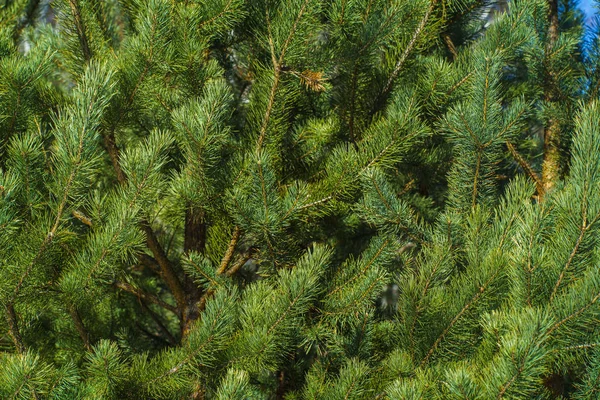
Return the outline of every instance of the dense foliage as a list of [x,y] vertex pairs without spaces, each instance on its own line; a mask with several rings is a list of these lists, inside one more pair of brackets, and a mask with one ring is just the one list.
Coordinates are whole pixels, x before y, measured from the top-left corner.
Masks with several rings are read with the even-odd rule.
[[600,34],[583,35],[582,17],[572,1],[541,0],[353,0],[6,0],[0,7],[0,305],[0,399],[463,399],[598,398],[600,391],[600,104],[597,100],[600,83]]

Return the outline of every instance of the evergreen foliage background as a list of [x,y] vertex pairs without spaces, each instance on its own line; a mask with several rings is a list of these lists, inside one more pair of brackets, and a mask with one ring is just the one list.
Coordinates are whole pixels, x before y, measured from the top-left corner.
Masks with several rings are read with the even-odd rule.
[[600,194],[599,31],[584,37],[583,17],[573,1],[559,0],[302,0],[5,0],[0,7],[0,305],[0,399],[496,399],[598,398],[600,391]]

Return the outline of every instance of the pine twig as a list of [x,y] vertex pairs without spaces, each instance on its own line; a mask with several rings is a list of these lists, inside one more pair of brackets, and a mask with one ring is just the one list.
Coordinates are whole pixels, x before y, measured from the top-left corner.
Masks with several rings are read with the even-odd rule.
[[177,315],[179,315],[177,308],[167,303],[156,296],[152,294],[146,292],[126,282],[117,281],[113,283],[115,287],[134,295],[140,299],[159,306]]
[[515,160],[521,167],[525,172],[535,183],[538,195],[543,196],[544,192],[544,186],[540,178],[529,164],[510,142],[507,141],[506,144],[508,149]]
[[69,312],[72,318],[79,335],[83,343],[86,350],[91,352],[92,348],[90,340],[90,336],[87,330],[75,305],[69,306]]
[[152,257],[144,253],[142,253],[138,255],[138,259],[141,265],[142,265],[148,268],[158,275],[161,273],[160,266],[156,260]]
[[226,276],[230,277],[234,275],[252,258],[252,254],[249,252],[245,254],[237,261],[237,262],[233,264],[231,268],[225,272]]
[[88,62],[92,59],[92,52],[90,48],[89,43],[82,21],[79,4],[78,5],[77,0],[69,0],[69,3],[74,20],[77,33],[85,61]]
[[396,64],[394,70],[388,80],[385,87],[384,86],[383,94],[387,94],[391,88],[393,82],[396,78],[409,56],[416,44],[427,23],[432,12],[438,0],[431,0],[430,5],[420,22],[405,50]]
[[152,251],[161,269],[161,275],[171,291],[176,301],[178,310],[180,311],[183,319],[185,319],[185,315],[186,304],[185,293],[182,285],[156,236],[154,232],[147,221],[142,221],[142,228],[146,235],[146,240],[148,248]]
[[19,354],[23,354],[25,352],[25,348],[20,332],[17,318],[15,310],[13,305],[14,304],[10,303],[6,305],[7,317],[9,329],[9,334],[13,340],[16,349]]
[[232,236],[231,240],[226,251],[219,267],[216,271],[218,275],[223,274],[226,270],[230,262],[235,250],[235,248],[241,236],[241,231],[239,227],[235,226]]
[[167,337],[167,341],[173,346],[177,346],[177,341],[171,333],[154,312],[148,307],[144,300],[139,300],[143,310],[146,311],[151,318],[156,324],[162,333]]
[[443,33],[442,36],[443,39],[446,44],[448,49],[452,55],[453,59],[454,60],[459,57],[455,46],[449,34],[447,33]]

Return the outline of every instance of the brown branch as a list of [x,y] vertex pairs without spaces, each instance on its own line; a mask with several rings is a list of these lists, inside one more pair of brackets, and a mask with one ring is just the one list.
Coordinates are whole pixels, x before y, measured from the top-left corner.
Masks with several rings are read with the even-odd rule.
[[181,312],[182,319],[186,319],[185,311],[186,307],[186,301],[183,287],[164,251],[151,227],[146,221],[142,221],[142,229],[146,235],[146,242],[148,247],[152,252],[161,269],[161,275],[172,293],[176,301],[178,310]]
[[239,240],[241,235],[241,231],[239,227],[235,226],[232,236],[231,240],[226,251],[219,267],[216,272],[218,275],[223,274],[226,270],[230,262],[235,250],[235,248]]
[[75,325],[77,331],[83,343],[86,350],[91,352],[92,348],[90,341],[90,337],[88,332],[75,305],[69,306],[69,313],[71,316]]
[[125,175],[119,163],[119,150],[116,144],[114,129],[112,129],[109,133],[103,136],[104,143],[112,163],[118,182],[122,184],[126,181]]
[[178,310],[175,306],[170,305],[156,296],[150,293],[148,293],[125,282],[117,281],[112,284],[117,288],[134,295],[140,299],[159,306],[167,310],[172,312],[177,315],[179,315]]
[[151,318],[156,324],[162,333],[167,337],[168,343],[173,346],[177,345],[177,341],[175,338],[167,328],[158,317],[147,305],[143,300],[139,300],[143,310],[146,311]]
[[225,275],[229,277],[233,276],[235,274],[252,258],[252,254],[249,252],[245,254],[240,258],[239,258],[237,262],[233,264],[233,265],[230,269],[226,271]]
[[280,78],[280,69],[278,65],[275,70],[274,81],[271,90],[267,107],[263,121],[261,126],[260,133],[257,143],[256,150],[258,154],[262,148],[271,114],[275,102],[275,98]]
[[15,310],[13,305],[14,304],[10,303],[6,305],[7,316],[7,320],[9,328],[9,334],[13,340],[16,349],[19,354],[23,354],[25,352],[25,348],[20,332],[17,318]]
[[453,60],[455,60],[458,56],[458,54],[455,46],[449,34],[447,33],[442,33],[442,37],[448,48],[448,49],[452,55]]
[[160,266],[156,260],[152,257],[144,253],[142,253],[138,255],[138,259],[142,265],[148,268],[158,275],[161,273]]
[[530,178],[534,181],[538,195],[543,196],[544,192],[544,188],[543,184],[541,180],[537,174],[530,165],[516,149],[511,143],[507,141],[506,144],[508,149],[515,160]]
[[192,208],[187,210],[185,214],[184,237],[184,252],[195,251],[200,253],[204,251],[206,240],[207,228],[204,216],[204,211]]
[[313,207],[317,205],[326,203],[333,199],[333,197],[334,196],[330,195],[329,196],[302,206],[297,209],[300,210],[301,210]]
[[470,77],[474,75],[475,71],[473,70],[464,77],[458,82],[454,85],[446,92],[446,96],[448,96],[451,94],[466,82]]
[[82,213],[76,210],[73,210],[72,213],[73,217],[74,217],[84,224],[88,226],[88,227],[92,227],[92,220],[88,217]]
[[482,150],[478,149],[477,156],[477,160],[475,172],[474,177],[474,182],[473,180],[474,185],[472,195],[472,202],[471,206],[474,208],[476,206],[477,202],[478,188],[479,178],[481,166],[481,157],[482,159],[481,151]]

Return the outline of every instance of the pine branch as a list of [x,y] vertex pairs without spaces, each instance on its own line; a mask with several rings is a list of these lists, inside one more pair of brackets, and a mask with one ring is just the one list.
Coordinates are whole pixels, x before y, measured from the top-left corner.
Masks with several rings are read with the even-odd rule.
[[233,2],[233,0],[229,0],[225,7],[218,14],[207,20],[199,24],[198,29],[202,29],[205,25],[208,25],[224,16],[229,10],[230,9]]
[[361,270],[350,279],[344,282],[329,292],[329,295],[332,295],[342,290],[365,274],[371,267],[387,247],[390,243],[389,240],[385,240],[377,250],[373,256],[366,264],[362,270]]
[[85,348],[88,352],[92,351],[92,347],[90,343],[90,337],[88,331],[87,331],[76,306],[73,305],[69,307],[69,312],[72,318],[75,325],[77,331],[83,343]]
[[34,22],[35,14],[39,7],[40,0],[29,0],[25,9],[25,13],[19,20],[15,27],[13,35],[13,40],[17,41],[22,33],[23,29]]
[[251,252],[248,252],[241,257],[240,257],[238,261],[232,265],[230,269],[226,271],[225,275],[229,277],[230,277],[236,274],[246,263],[248,261],[252,258],[252,256]]
[[[78,133],[78,138],[76,154],[73,157],[73,166],[67,179],[64,185],[64,190],[62,198],[59,204],[54,222],[50,230],[44,239],[38,251],[24,271],[14,289],[10,299],[7,303],[8,320],[12,322],[10,326],[13,331],[11,334],[15,339],[15,343],[19,343],[20,337],[18,330],[17,319],[13,305],[25,281],[47,248],[53,240],[60,225],[72,189],[76,178],[82,167],[83,162],[84,140],[88,131],[90,122],[88,118],[83,124],[81,129]],[[91,111],[98,101],[97,93],[89,99],[87,106],[87,117],[89,117]],[[22,347],[22,344],[17,347]]]
[[147,305],[144,300],[148,299],[141,299],[140,302],[142,309],[148,313],[151,318],[156,324],[162,333],[166,336],[168,343],[172,346],[176,346],[178,342],[168,329],[162,322],[159,318]]
[[185,293],[182,285],[164,251],[152,229],[149,225],[147,221],[142,221],[142,229],[146,235],[146,243],[148,247],[154,255],[161,269],[161,275],[164,280],[171,291],[176,301],[178,310],[185,322],[186,317],[187,317],[185,312],[186,306],[186,302]]
[[231,240],[221,262],[219,267],[216,271],[217,275],[223,274],[226,270],[230,262],[235,250],[235,248],[241,236],[241,231],[239,227],[235,225]]
[[489,285],[499,272],[497,269],[488,280],[481,286],[477,292],[468,303],[464,305],[462,309],[458,312],[448,325],[442,332],[435,341],[419,365],[420,367],[424,366],[435,352],[438,347],[445,337],[453,327],[460,319],[479,299],[485,292],[485,291]]
[[5,305],[7,313],[7,320],[9,328],[9,333],[15,345],[16,350],[19,354],[23,354],[25,352],[25,348],[20,332],[16,313],[12,302]]
[[141,289],[137,288],[130,284],[125,282],[117,281],[112,284],[117,288],[134,295],[140,299],[159,306],[179,316],[180,314],[177,308],[165,302],[156,296],[150,293],[146,292]]
[[396,64],[394,69],[385,86],[381,96],[385,96],[390,90],[394,81],[405,63],[425,28],[431,14],[438,0],[431,0],[430,4],[426,12],[422,18],[419,24],[407,46],[405,50]]
[[414,357],[414,353],[417,348],[414,338],[415,334],[416,326],[419,315],[423,309],[421,304],[426,297],[430,288],[433,279],[438,270],[442,265],[444,258],[440,257],[438,261],[434,265],[432,269],[430,274],[428,274],[426,281],[420,296],[417,301],[415,305],[415,314],[412,320],[411,326],[409,330],[409,340],[411,344],[410,350],[413,357]]
[[91,60],[93,54],[90,48],[89,43],[82,20],[79,5],[77,0],[69,0],[69,3],[74,20],[77,33],[80,43],[81,47],[86,63]]
[[[210,327],[209,331],[212,332],[211,335],[206,338],[202,344],[192,351],[172,368],[156,377],[149,382],[146,383],[147,387],[154,383],[178,372],[188,363],[196,357],[197,355],[202,353],[206,347],[212,343],[216,338],[216,334],[214,332],[220,320],[225,309],[224,308],[219,310],[210,323]],[[209,290],[205,295],[208,299],[208,295],[209,291],[212,295],[212,291]],[[204,323],[204,319],[202,322]]]
[[119,160],[120,160],[119,149],[116,144],[116,139],[115,134],[118,126],[122,119],[133,103],[135,96],[140,86],[148,73],[153,58],[156,29],[158,22],[155,14],[152,17],[152,26],[150,36],[150,43],[149,56],[145,61],[144,68],[137,81],[133,89],[127,99],[125,103],[119,110],[119,115],[113,122],[104,136],[104,142],[113,166],[118,182],[122,184],[127,180],[121,168]]
[[542,182],[540,178],[537,174],[525,159],[521,156],[513,145],[507,140],[506,144],[511,154],[515,160],[521,167],[530,178],[534,181],[538,195],[543,196],[544,191],[544,187]]
[[451,94],[459,88],[465,83],[474,75],[476,71],[474,70],[473,70],[466,75],[458,82],[454,85],[446,92],[446,96],[448,96]]
[[547,334],[550,335],[556,330],[569,321],[578,316],[594,305],[600,298],[600,292],[594,296],[589,303],[588,303],[583,307],[571,314],[564,318],[560,321],[556,323],[548,330]]
[[[502,385],[498,394],[497,399],[502,399],[508,390],[514,383],[523,373],[525,368],[525,357],[523,357],[520,361],[520,365],[517,369],[517,370],[509,380],[503,385]],[[524,353],[527,354],[531,345],[531,343],[529,343],[527,348]]]
[[584,198],[583,200],[584,204],[582,207],[582,221],[579,234],[574,247],[570,254],[566,264],[561,271],[552,291],[549,302],[552,302],[556,295],[561,284],[565,274],[570,266],[576,255],[583,240],[585,234],[590,226],[587,222],[587,208],[585,204],[587,202],[585,195],[586,191],[584,191]]
[[[178,310],[184,321],[186,320],[186,298],[184,289],[173,268],[148,221],[144,220],[141,223],[141,228],[146,235],[146,244],[153,254],[160,268],[162,276],[173,295],[176,301]],[[111,160],[118,182],[123,186],[127,179],[120,165],[120,158],[119,151],[115,141],[115,131],[117,126],[124,114],[126,109],[130,106],[141,83],[149,69],[149,65],[152,59],[153,51],[154,47],[151,45],[149,59],[146,60],[144,69],[128,99],[125,106],[121,108],[119,116],[113,124],[107,134],[104,135],[105,144]],[[156,17],[154,14],[151,35],[151,39],[154,38],[157,22]],[[152,44],[155,41],[151,40]]]
[[141,264],[146,267],[153,271],[155,273],[159,275],[160,275],[161,269],[160,271],[160,266],[156,260],[152,257],[144,253],[139,253],[138,258]]
[[298,210],[308,209],[309,208],[322,204],[324,204],[332,200],[333,198],[332,194],[321,199],[304,205],[298,208]]
[[274,80],[271,89],[267,106],[261,127],[259,136],[256,147],[256,153],[259,154],[262,148],[271,114],[275,101],[276,94],[280,81],[281,67],[283,64],[285,55],[290,42],[296,30],[298,24],[301,18],[304,13],[309,0],[305,0],[303,4],[283,45],[280,54],[276,58],[274,45],[271,30],[271,24],[268,11],[266,15],[268,34],[268,38],[271,52],[271,56],[274,70]]
[[442,37],[447,46],[448,49],[452,55],[452,59],[455,60],[458,56],[458,54],[455,46],[449,34],[447,33],[442,33]]

